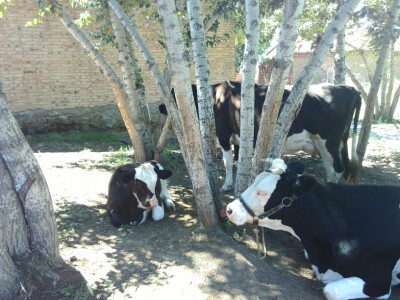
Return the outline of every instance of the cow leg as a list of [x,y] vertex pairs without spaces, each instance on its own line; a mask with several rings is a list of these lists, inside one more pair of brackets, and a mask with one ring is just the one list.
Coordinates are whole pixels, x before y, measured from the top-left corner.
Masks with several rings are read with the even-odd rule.
[[169,211],[174,211],[176,210],[175,205],[170,196],[167,188],[165,180],[161,180],[161,188],[160,197]]
[[225,182],[222,187],[221,190],[225,192],[227,192],[231,190],[233,185],[233,161],[232,152],[230,148],[227,150],[222,149],[223,155],[224,164],[226,172]]
[[143,224],[146,220],[150,212],[150,210],[144,210],[143,215],[143,216],[142,220],[138,223],[135,222],[130,225],[139,225]]
[[164,216],[164,211],[163,207],[159,206],[155,206],[157,207],[152,208],[152,217],[154,221],[158,221],[162,219]]
[[345,278],[341,280],[335,281],[327,284],[323,290],[323,292],[327,300],[353,299],[362,298],[369,298],[365,293],[364,295],[363,290],[365,283],[363,280],[357,277],[348,277],[350,278]]
[[326,140],[321,139],[319,136],[313,136],[312,134],[312,139],[314,146],[319,153],[321,157],[326,173],[327,181],[337,183],[340,179],[342,177],[343,171],[339,172],[338,173],[333,166],[341,164],[341,160],[339,156],[339,149],[333,149],[333,151],[329,151],[326,146]]
[[[349,277],[344,279],[332,282],[326,285],[323,291],[325,296],[327,300],[354,299],[358,299],[365,298],[376,297],[376,299],[389,299],[391,291],[390,282],[367,283],[359,277]],[[366,291],[369,295],[369,296],[363,292]]]
[[392,285],[399,285],[400,283],[400,259],[399,259],[396,264],[392,272]]

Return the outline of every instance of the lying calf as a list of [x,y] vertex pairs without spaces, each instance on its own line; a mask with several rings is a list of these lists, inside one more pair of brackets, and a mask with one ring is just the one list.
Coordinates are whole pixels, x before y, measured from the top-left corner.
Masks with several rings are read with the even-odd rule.
[[288,166],[280,159],[274,161],[271,170],[261,173],[250,187],[237,199],[227,205],[226,214],[233,223],[240,225],[258,219],[260,226],[287,231],[299,239],[305,248],[306,256],[312,265],[318,279],[325,283],[324,293],[327,299],[349,299],[375,297],[382,299],[390,298],[391,286],[400,284],[400,187],[367,185],[345,185],[321,182],[309,176],[297,176],[305,167],[299,163],[293,163]]
[[110,179],[108,193],[107,212],[113,224],[118,227],[124,224],[135,225],[143,224],[151,210],[152,218],[156,221],[161,220],[164,216],[164,205],[170,210],[175,210],[175,206],[169,195],[165,180],[171,176],[172,172],[168,170],[164,170],[160,164],[155,161],[152,161],[139,164],[127,163],[117,168]]

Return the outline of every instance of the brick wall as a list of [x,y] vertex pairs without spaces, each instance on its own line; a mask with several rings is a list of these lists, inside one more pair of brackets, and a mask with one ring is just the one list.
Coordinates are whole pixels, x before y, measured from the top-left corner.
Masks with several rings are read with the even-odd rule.
[[[18,0],[14,6],[9,6],[3,19],[0,19],[0,71],[2,75],[3,84],[11,110],[15,113],[30,110],[48,110],[60,110],[77,108],[116,105],[115,97],[109,84],[100,73],[92,60],[56,17],[34,27],[25,27],[26,23],[37,16],[37,7],[33,0]],[[221,27],[221,34],[229,33],[232,38],[214,48],[209,48],[209,54],[211,69],[211,79],[213,83],[228,80],[234,80],[236,73],[234,67],[235,54],[234,49],[234,26],[229,23],[223,23]],[[154,21],[150,22],[145,20],[140,13],[136,13],[136,24],[160,68],[164,67],[165,51],[158,42],[158,36],[163,34],[159,24]],[[136,54],[143,71],[148,101],[154,105],[160,100],[160,95],[151,74],[147,71],[140,52],[136,50]],[[116,52],[112,48],[107,48],[103,50],[109,63],[115,68],[117,64]],[[75,10],[69,10],[72,18],[78,18],[79,12]],[[66,1],[62,1],[67,8]],[[87,27],[82,31],[88,31]]]

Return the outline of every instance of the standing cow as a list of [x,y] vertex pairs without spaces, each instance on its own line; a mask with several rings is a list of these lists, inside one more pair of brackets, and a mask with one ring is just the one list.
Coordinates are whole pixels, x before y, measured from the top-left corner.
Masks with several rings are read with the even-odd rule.
[[[358,167],[357,160],[350,161],[348,154],[347,142],[351,123],[354,115],[353,139],[356,132],[361,103],[360,93],[350,86],[335,86],[327,84],[311,86],[304,99],[301,109],[291,125],[282,154],[290,154],[301,150],[310,154],[321,156],[328,181],[337,182],[341,179],[354,183],[358,182]],[[239,144],[240,124],[241,86],[240,82],[227,81],[212,85],[213,99],[213,105],[217,138],[222,149],[226,173],[225,182],[222,187],[222,191],[229,191],[233,185],[233,159],[231,149],[232,144],[237,146]],[[262,110],[268,86],[255,84],[254,131],[254,145],[258,133]],[[281,109],[290,95],[291,90],[288,86],[284,92]],[[197,94],[196,85],[192,85],[192,89],[196,106],[197,108]],[[161,113],[167,114],[164,104],[159,107]],[[355,148],[355,144],[353,140],[353,147]],[[355,149],[352,152],[355,156]]]
[[168,192],[165,180],[171,176],[172,172],[168,170],[164,170],[158,162],[153,161],[142,163],[127,163],[117,168],[110,179],[108,191],[107,212],[113,224],[118,227],[122,225],[139,225],[144,223],[149,213],[152,212],[152,218],[156,221],[161,220],[164,216],[164,205],[170,210],[175,210],[175,206]]
[[391,286],[400,284],[400,187],[367,185],[344,185],[319,181],[310,176],[298,176],[305,167],[299,163],[292,163],[287,167],[283,161],[279,159],[274,161],[271,169],[259,174],[252,185],[237,199],[227,205],[226,214],[233,223],[240,225],[258,220],[259,225],[276,230],[287,231],[300,240],[304,247],[306,256],[316,274],[317,278],[325,284],[324,293],[327,299],[353,299],[373,297],[381,299],[390,298]]

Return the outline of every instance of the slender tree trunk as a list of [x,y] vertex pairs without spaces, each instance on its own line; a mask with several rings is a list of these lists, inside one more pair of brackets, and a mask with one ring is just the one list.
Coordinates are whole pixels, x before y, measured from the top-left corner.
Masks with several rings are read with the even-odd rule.
[[395,69],[394,62],[394,53],[395,55],[394,46],[394,42],[392,41],[390,48],[388,66],[389,71],[388,72],[388,81],[387,92],[385,96],[385,108],[382,112],[382,116],[385,121],[388,121],[390,112],[392,97],[394,86]]
[[390,109],[389,116],[389,121],[393,120],[394,115],[400,96],[400,83],[396,90],[393,97],[392,102]]
[[[345,28],[343,28],[343,29],[338,35],[336,41],[336,49],[334,59],[335,67],[335,71],[334,84],[336,85],[345,84],[345,77],[346,73],[345,62]],[[338,9],[342,4],[342,0],[338,0]]]
[[238,197],[249,185],[251,178],[251,171],[254,142],[254,86],[258,56],[259,34],[259,2],[256,0],[245,0],[246,12],[246,34],[245,47],[243,59],[243,73],[241,85],[240,121],[240,147],[235,187],[235,197]]
[[154,159],[158,162],[161,158],[162,153],[167,136],[172,124],[171,118],[167,117],[163,128],[159,137],[158,142],[155,148],[155,152]]
[[369,67],[368,62],[365,55],[365,51],[362,49],[361,48],[357,48],[353,45],[347,42],[344,42],[353,49],[357,51],[357,52],[360,56],[364,64],[369,81],[370,83],[372,80],[372,73]]
[[111,8],[109,8],[109,12],[110,18],[118,48],[118,54],[119,64],[121,67],[122,77],[123,75],[124,89],[128,98],[127,105],[128,103],[128,109],[132,114],[136,130],[140,136],[140,140],[143,144],[143,153],[139,156],[135,154],[136,162],[142,162],[150,160],[153,158],[154,141],[154,137],[152,133],[152,127],[148,109],[144,104],[145,101],[144,96],[144,92],[140,90],[136,87],[136,80],[133,67],[135,66],[136,59],[133,55],[133,51],[130,51],[129,42],[126,37],[124,27]]
[[367,105],[365,111],[363,121],[357,146],[357,152],[360,162],[362,162],[364,158],[372,125],[374,106],[377,100],[377,96],[379,88],[382,78],[383,70],[388,53],[390,45],[391,39],[391,34],[394,28],[400,9],[400,0],[394,0],[390,9],[388,22],[385,28],[386,34],[382,41],[382,46],[379,52],[379,57],[377,61],[374,76],[370,88],[368,95],[367,101]]
[[53,10],[57,13],[62,23],[76,40],[79,42],[86,52],[88,52],[93,60],[99,68],[101,72],[112,86],[124,123],[130,136],[131,141],[135,151],[135,158],[139,161],[144,161],[146,157],[144,146],[137,128],[135,127],[133,113],[129,108],[128,97],[124,90],[124,85],[117,75],[98,50],[80,30],[70,17],[64,10],[61,4],[55,0],[50,0],[53,6]]
[[350,78],[359,91],[360,91],[362,99],[365,105],[365,102],[367,98],[368,95],[367,94],[365,91],[364,87],[362,85],[357,79],[350,69],[349,69],[347,65],[345,65],[345,67],[347,75],[349,75]]
[[193,191],[196,201],[199,220],[205,227],[210,228],[218,225],[218,216],[213,202],[211,189],[207,171],[206,160],[198,120],[191,87],[189,70],[187,61],[184,57],[185,50],[183,44],[183,39],[177,17],[175,5],[173,0],[157,0],[158,9],[166,41],[168,60],[173,71],[173,75],[174,89],[179,110],[180,118],[182,122],[185,141],[188,149],[187,153],[189,162],[192,170],[192,177]]
[[336,42],[336,52],[334,57],[335,65],[335,73],[334,84],[337,85],[345,84],[346,82],[345,77],[346,73],[345,60],[345,30],[343,30],[338,36]]
[[[165,104],[167,108],[168,113],[172,120],[174,125],[175,133],[181,146],[182,147],[183,136],[183,132],[182,125],[180,121],[176,105],[170,92],[170,90],[165,81],[160,71],[158,66],[146,45],[136,28],[132,23],[121,7],[116,0],[108,0],[108,3],[113,10],[121,21],[125,28],[129,33],[142,54],[145,60],[147,66],[150,72],[153,76],[165,100]],[[181,151],[186,151],[184,146]]]
[[213,100],[210,82],[210,70],[202,13],[200,0],[188,0],[187,4],[190,27],[195,68],[198,102],[198,108],[200,128],[206,158],[208,174],[214,201],[217,212],[221,211],[220,194],[218,186],[217,161],[215,120],[213,110]]
[[323,62],[332,44],[338,33],[342,31],[351,14],[360,1],[361,0],[350,0],[342,4],[333,20],[332,20],[323,34],[322,34],[321,39],[307,64],[299,76],[294,86],[290,95],[287,100],[282,112],[279,117],[273,143],[273,148],[271,152],[272,157],[280,157],[283,148],[286,141],[287,135],[293,120],[299,111],[303,100],[315,75],[323,64]]
[[46,181],[38,163],[35,158],[33,152],[26,141],[15,119],[8,108],[6,97],[3,91],[2,82],[0,74],[0,203],[0,299],[18,299],[28,297],[32,284],[26,274],[35,274],[37,281],[46,276],[57,281],[58,275],[52,271],[62,260],[59,254],[58,238],[53,206],[49,190]]
[[265,101],[263,105],[260,123],[260,127],[258,131],[257,140],[252,165],[252,176],[253,180],[262,170],[262,166],[261,159],[269,157],[280,106],[284,91],[289,75],[297,38],[301,15],[304,4],[304,0],[286,0],[285,5],[283,22],[278,44],[277,56],[274,60],[270,82]]
[[377,98],[376,105],[377,106],[379,106],[379,110],[377,111],[376,109],[375,114],[375,118],[376,120],[382,117],[385,110],[387,85],[388,85],[388,62],[387,58],[386,58],[382,76],[382,79],[380,87],[380,106]]

